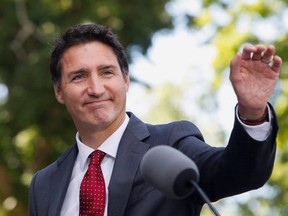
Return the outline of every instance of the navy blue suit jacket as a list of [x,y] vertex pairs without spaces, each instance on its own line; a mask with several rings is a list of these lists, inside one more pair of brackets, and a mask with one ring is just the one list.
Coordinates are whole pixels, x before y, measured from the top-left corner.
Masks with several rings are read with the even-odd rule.
[[[261,187],[270,177],[273,167],[276,146],[275,141],[278,128],[274,111],[273,112],[272,132],[266,140],[261,142],[252,139],[236,119],[227,148],[222,147],[218,148],[212,147],[205,143],[201,133],[195,125],[187,121],[182,121],[161,125],[151,125],[143,123],[131,113],[128,113],[130,120],[121,140],[119,146],[109,186],[109,195],[108,216],[198,216],[204,203],[196,191],[190,196],[182,200],[170,199],[142,179],[139,170],[140,161],[149,148],[158,145],[169,145],[183,152],[197,164],[200,172],[200,185],[212,201],[244,192]],[[57,161],[35,174],[31,183],[29,197],[29,216],[58,216],[61,210],[78,150],[75,144],[61,156]]]

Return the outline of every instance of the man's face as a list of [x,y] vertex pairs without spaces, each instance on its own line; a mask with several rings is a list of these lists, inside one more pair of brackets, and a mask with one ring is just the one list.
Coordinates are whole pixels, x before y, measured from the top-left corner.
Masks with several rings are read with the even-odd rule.
[[58,102],[65,104],[79,132],[87,133],[89,131],[109,130],[113,132],[123,121],[125,115],[126,103],[126,95],[129,85],[129,76],[123,77],[119,64],[115,55],[110,47],[100,42],[95,41],[73,46],[69,48],[65,51],[61,60],[62,69],[61,72],[61,87],[54,85],[55,94]]

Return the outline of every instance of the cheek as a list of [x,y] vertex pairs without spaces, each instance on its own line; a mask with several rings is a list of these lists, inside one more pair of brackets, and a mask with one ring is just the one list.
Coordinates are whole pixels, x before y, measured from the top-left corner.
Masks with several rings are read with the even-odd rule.
[[83,90],[79,89],[76,89],[72,88],[70,89],[66,89],[65,94],[62,95],[64,103],[65,101],[66,106],[72,107],[80,105],[83,98]]
[[120,106],[123,107],[124,106],[125,108],[127,98],[127,94],[128,88],[123,88],[123,90],[122,88],[120,92],[119,90],[119,96],[118,94],[119,102]]
[[120,99],[121,97],[121,99],[126,98],[126,95],[128,91],[128,86],[126,85],[124,85],[120,87],[119,88],[117,92]]

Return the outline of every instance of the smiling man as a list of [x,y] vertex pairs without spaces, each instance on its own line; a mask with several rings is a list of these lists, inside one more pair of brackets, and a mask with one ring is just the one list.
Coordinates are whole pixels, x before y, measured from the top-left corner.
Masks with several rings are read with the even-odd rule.
[[277,121],[273,107],[268,102],[277,82],[282,62],[278,56],[274,56],[275,48],[271,45],[247,46],[231,60],[230,77],[238,102],[235,109],[235,121],[227,146],[219,148],[211,146],[205,143],[201,133],[193,123],[186,121],[172,122],[168,124],[158,125],[147,124],[138,119],[133,113],[126,111],[126,94],[130,84],[128,63],[124,48],[110,30],[100,25],[88,24],[71,27],[59,38],[52,54],[50,68],[57,101],[66,106],[77,128],[76,141],[59,159],[47,167],[37,172],[32,179],[29,196],[29,216],[74,216],[78,215],[119,216],[199,216],[205,201],[196,192],[181,200],[168,197],[144,181],[139,170],[141,159],[150,148],[163,144],[171,146],[184,153],[195,162],[199,169],[200,177],[199,185],[212,201],[238,194],[261,187],[270,177],[273,167],[276,149]]
[[57,99],[60,103],[65,104],[74,122],[76,127],[81,135],[81,141],[90,147],[96,149],[123,123],[125,116],[126,93],[129,85],[129,75],[123,76],[116,57],[111,47],[95,40],[90,42],[82,43],[71,47],[66,50],[61,60],[62,69],[61,70],[61,79],[60,84],[53,85]]

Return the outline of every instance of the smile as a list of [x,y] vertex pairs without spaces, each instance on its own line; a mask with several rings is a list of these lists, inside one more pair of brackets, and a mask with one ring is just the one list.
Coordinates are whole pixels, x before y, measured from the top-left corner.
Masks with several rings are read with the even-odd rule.
[[104,105],[110,101],[111,100],[95,100],[93,101],[89,101],[84,103],[84,106],[93,106],[96,107],[94,106],[99,107],[103,107],[103,105]]

